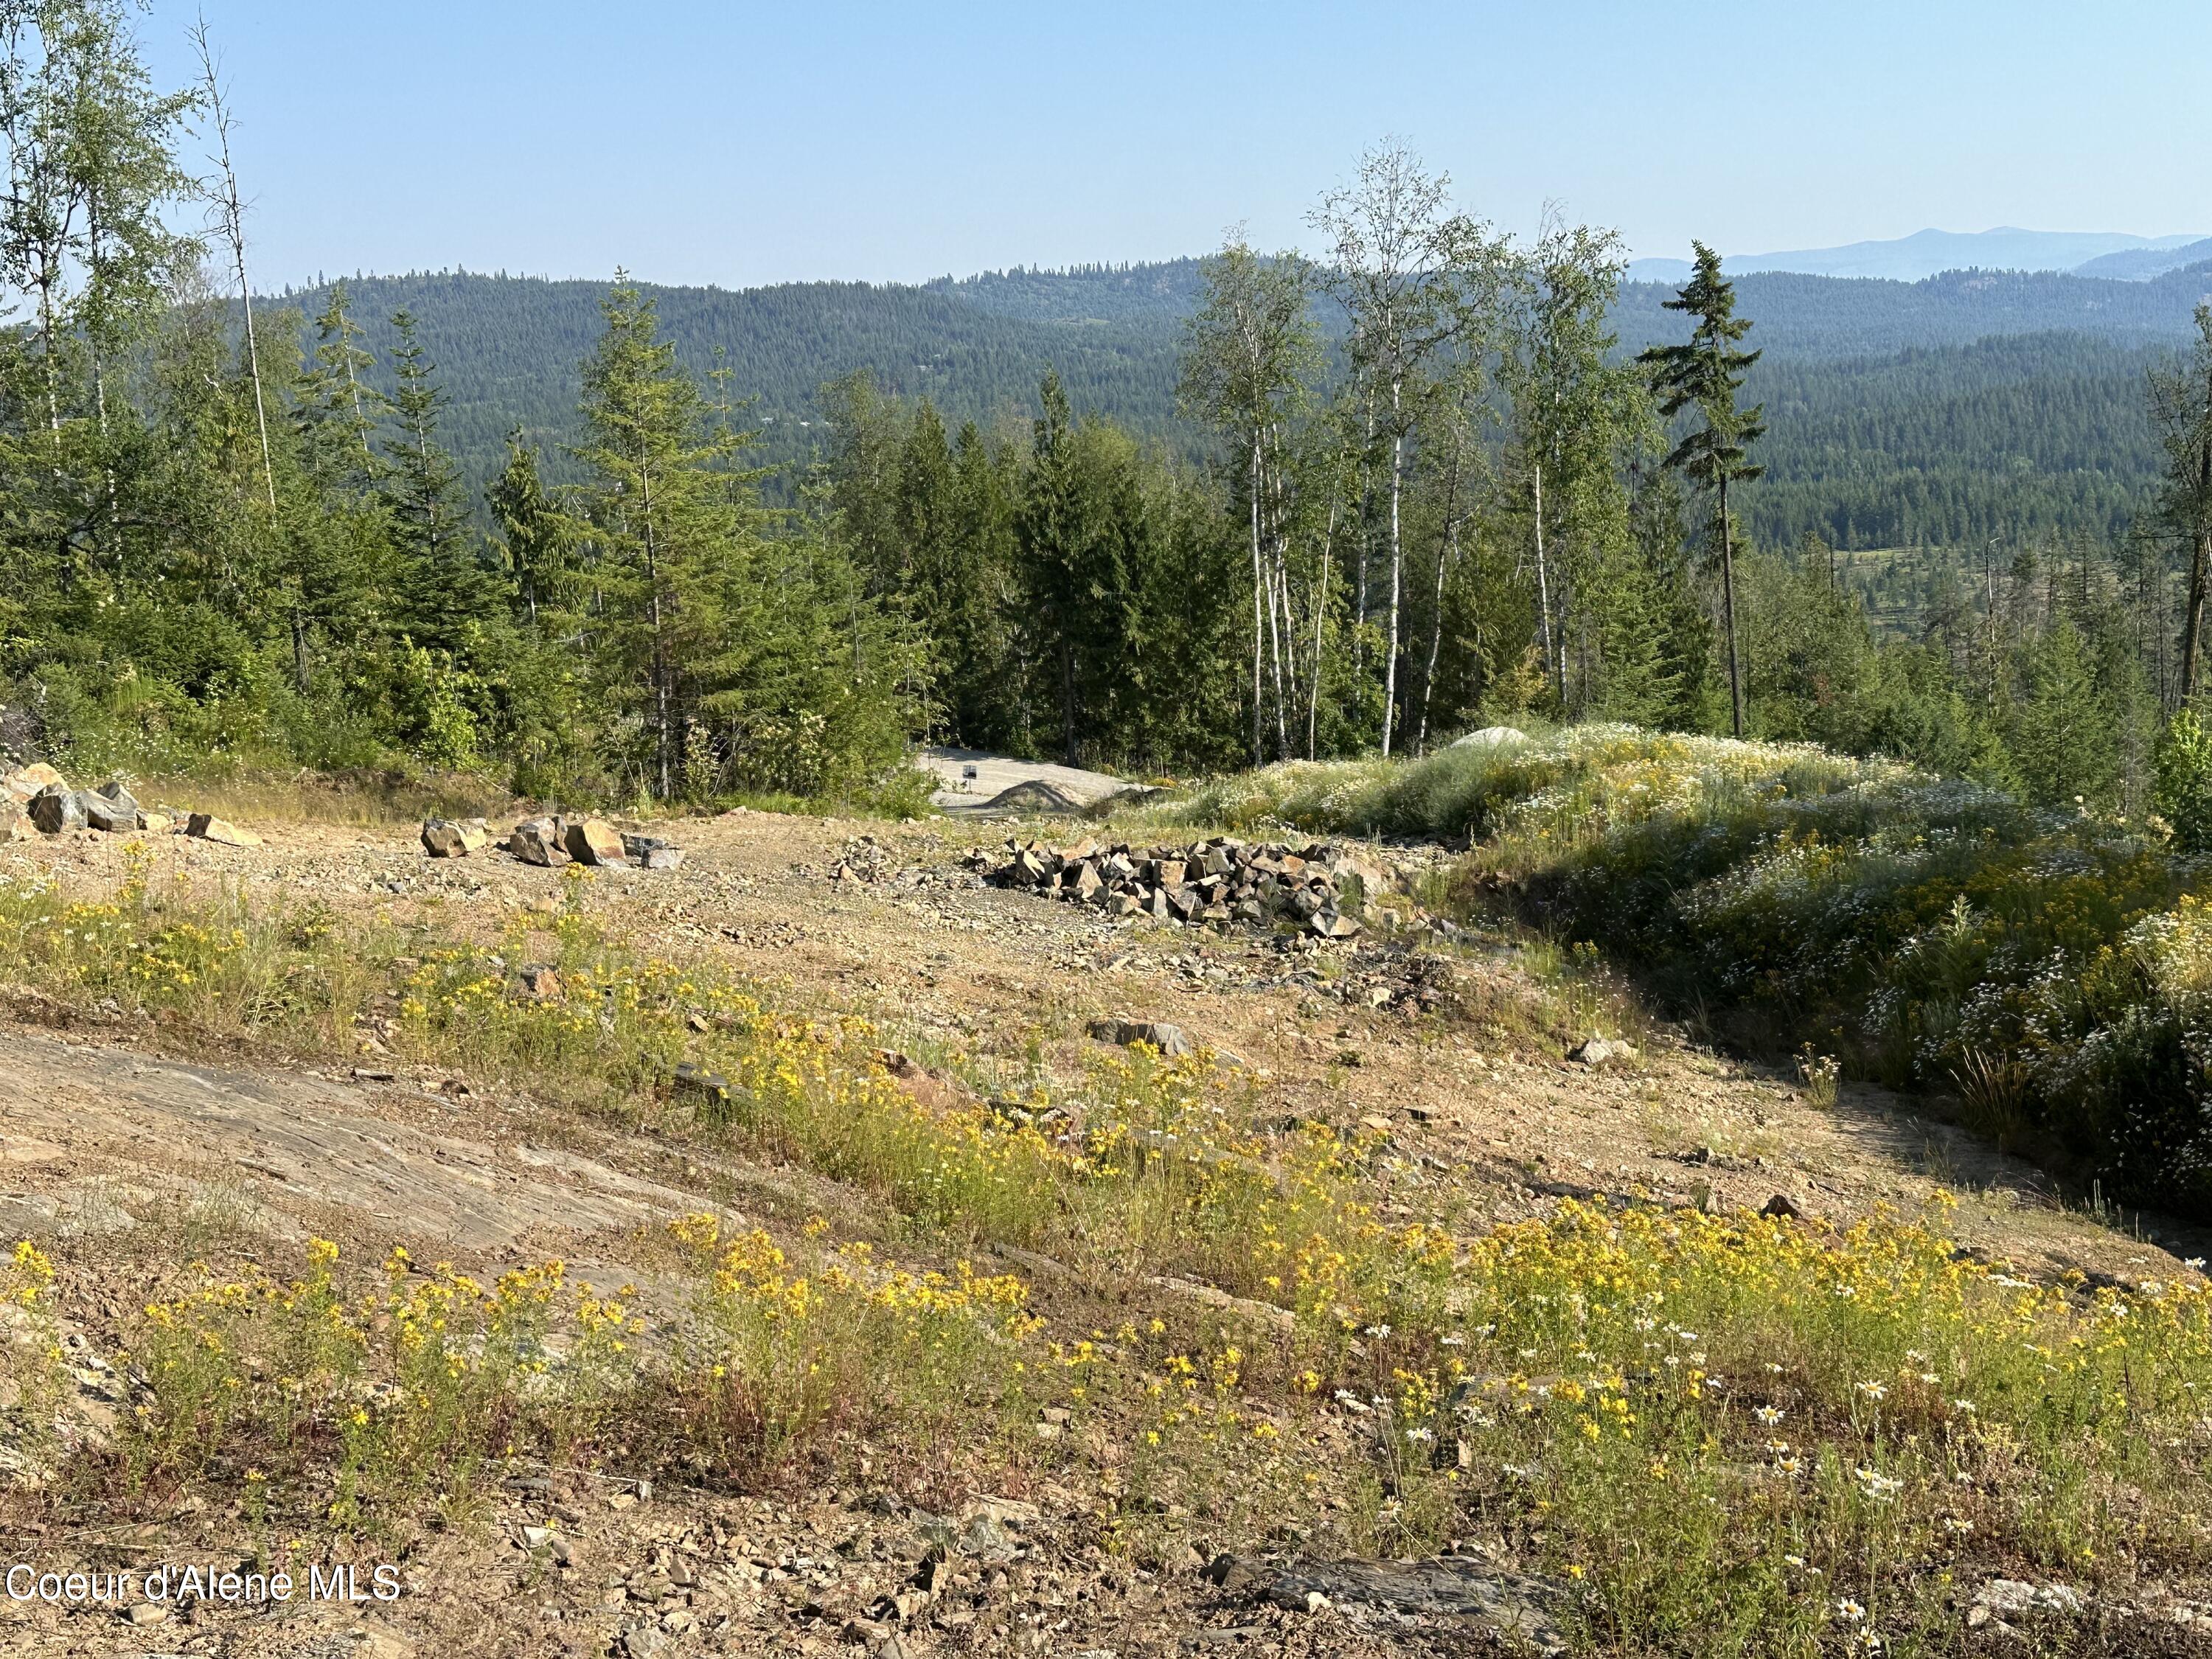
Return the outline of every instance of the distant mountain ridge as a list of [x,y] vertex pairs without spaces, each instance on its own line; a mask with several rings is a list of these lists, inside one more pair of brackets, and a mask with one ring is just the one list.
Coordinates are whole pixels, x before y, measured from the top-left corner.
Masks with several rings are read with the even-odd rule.
[[[1912,283],[1953,270],[2069,271],[2078,275],[2135,280],[2148,278],[2194,260],[2170,256],[2207,240],[2200,232],[2148,238],[2121,233],[2049,232],[2002,227],[1981,233],[1954,233],[1929,228],[1898,239],[1861,241],[1834,247],[1747,254],[1723,254],[1723,270],[1734,276],[1772,271],[1839,277],[1869,277]],[[1654,258],[1631,262],[1629,280],[1679,283],[1689,276],[1687,259]],[[2122,262],[2117,268],[2096,269],[2114,258]],[[2210,246],[2195,258],[2212,258]]]
[[2100,256],[2075,268],[2072,274],[2081,276],[2128,281],[2147,281],[2191,265],[2212,260],[2212,237],[2168,248],[2130,249]]
[[[1960,538],[2025,524],[2106,534],[2122,523],[2158,463],[2142,406],[2144,366],[2191,338],[2193,307],[2212,297],[2212,259],[2140,280],[1985,270],[1954,271],[1912,283],[1764,271],[1739,278],[1739,307],[1763,353],[1749,392],[1769,404],[1768,476],[1746,507],[1759,535],[1788,540],[1813,527],[1850,546]],[[951,422],[969,419],[1025,442],[1042,375],[1056,371],[1074,405],[1195,458],[1206,439],[1177,415],[1175,394],[1182,328],[1201,295],[1200,262],[1187,258],[1155,264],[999,271],[915,285],[802,282],[744,290],[640,284],[657,300],[665,338],[700,373],[725,367],[762,464],[783,468],[785,488],[826,447],[819,388],[838,376],[865,371],[890,396],[930,398]],[[580,364],[599,337],[606,283],[439,272],[348,281],[387,388],[394,310],[410,309],[451,404],[442,431],[472,489],[480,490],[502,462],[505,434],[517,426],[543,447],[553,478],[572,477]],[[1683,336],[1685,320],[1663,307],[1670,284],[1626,283],[1613,315],[1623,352]],[[321,288],[276,295],[273,311],[313,315],[325,298]]]

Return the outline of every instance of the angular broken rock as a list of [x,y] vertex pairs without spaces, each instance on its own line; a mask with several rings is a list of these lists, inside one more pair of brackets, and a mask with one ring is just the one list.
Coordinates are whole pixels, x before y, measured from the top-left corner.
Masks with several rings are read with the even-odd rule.
[[424,822],[421,830],[421,842],[427,854],[432,858],[445,859],[465,857],[481,849],[489,842],[489,831],[481,820],[456,821],[434,818]]
[[87,820],[82,795],[61,784],[46,786],[30,799],[27,809],[31,821],[40,832],[51,836],[86,826]]
[[1803,1212],[1798,1204],[1788,1194],[1778,1193],[1770,1197],[1759,1212],[1761,1216],[1771,1218],[1784,1219],[1802,1218]]
[[1166,1058],[1177,1058],[1193,1053],[1194,1046],[1182,1028],[1170,1023],[1112,1018],[1091,1022],[1088,1031],[1096,1039],[1124,1046],[1145,1042]]
[[581,863],[592,866],[621,866],[627,862],[623,835],[611,823],[593,817],[567,823],[564,845],[570,857]]
[[1415,1561],[1300,1560],[1281,1568],[1252,1559],[1223,1555],[1208,1567],[1206,1575],[1225,1589],[1234,1583],[1237,1593],[1296,1611],[1309,1611],[1316,1595],[1335,1607],[1362,1606],[1395,1613],[1461,1620],[1497,1633],[1517,1647],[1547,1656],[1565,1656],[1571,1650],[1556,1618],[1566,1598],[1559,1587],[1541,1579],[1492,1569],[1475,1560],[1449,1556]]
[[625,833],[621,837],[623,852],[630,862],[647,870],[664,870],[679,868],[684,856],[683,849],[665,839],[641,835]]
[[562,984],[559,973],[550,965],[532,963],[523,966],[518,972],[518,985],[522,995],[535,1000],[550,1000],[559,999],[562,994]]
[[1340,939],[1356,936],[1361,930],[1359,922],[1332,910],[1322,909],[1316,912],[1306,922],[1307,930],[1317,938]]
[[44,763],[34,763],[9,774],[0,782],[8,794],[20,802],[25,802],[42,790],[50,787],[67,787],[66,781],[56,769]]
[[142,827],[143,815],[138,804],[130,790],[118,779],[102,785],[82,797],[82,801],[88,824],[94,830],[112,833],[130,833]]
[[545,867],[567,863],[569,856],[562,842],[561,819],[550,816],[524,820],[517,824],[508,839],[508,850],[517,860]]
[[1604,1065],[1621,1054],[1621,1046],[1593,1036],[1570,1050],[1567,1057],[1587,1066],[1594,1067]]
[[186,836],[222,845],[242,848],[252,848],[263,845],[262,838],[256,834],[204,812],[194,812],[188,817]]
[[36,833],[34,825],[21,805],[11,795],[0,793],[0,841],[27,839]]
[[708,1070],[691,1061],[683,1061],[675,1066],[672,1080],[678,1091],[702,1094],[716,1102],[726,1103],[730,1099],[729,1085],[721,1074]]

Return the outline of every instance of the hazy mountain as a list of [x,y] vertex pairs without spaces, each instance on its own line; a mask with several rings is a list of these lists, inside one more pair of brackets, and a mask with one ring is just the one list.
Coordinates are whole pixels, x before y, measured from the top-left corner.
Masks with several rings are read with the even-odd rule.
[[[1967,270],[2048,271],[2072,270],[2108,255],[2141,252],[2155,254],[2199,241],[2197,233],[2149,238],[2118,233],[2040,232],[2007,227],[1972,234],[1926,229],[1899,239],[1864,241],[1829,248],[1723,256],[1723,269],[1732,276],[1775,270],[1839,277],[1874,277],[1912,283],[1946,271]],[[1680,283],[1690,272],[1686,259],[1648,258],[1631,263],[1630,280]],[[2166,264],[2150,270],[2125,271],[2128,276],[2148,276],[2174,266]],[[2099,270],[2082,274],[2118,276],[2123,272]]]
[[2173,247],[2130,249],[2100,256],[2074,268],[2074,276],[2128,281],[2148,281],[2171,271],[2212,259],[2212,239],[2205,239]]

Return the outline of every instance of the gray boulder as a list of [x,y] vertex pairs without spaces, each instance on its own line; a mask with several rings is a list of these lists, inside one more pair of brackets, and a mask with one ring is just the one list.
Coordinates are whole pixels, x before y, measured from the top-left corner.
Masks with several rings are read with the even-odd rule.
[[75,791],[59,784],[45,787],[29,799],[27,811],[33,823],[40,832],[50,836],[86,827],[88,822],[84,805],[86,792]]
[[113,780],[85,794],[82,802],[88,823],[95,830],[112,833],[127,833],[140,829],[143,821],[141,808],[128,787],[119,780]]
[[1165,1058],[1176,1058],[1194,1052],[1194,1046],[1182,1028],[1171,1023],[1113,1018],[1094,1021],[1089,1028],[1090,1034],[1097,1039],[1126,1047],[1145,1042]]
[[551,866],[568,863],[569,856],[563,843],[563,826],[561,819],[555,817],[541,817],[520,822],[508,838],[508,851],[520,861],[543,866]]

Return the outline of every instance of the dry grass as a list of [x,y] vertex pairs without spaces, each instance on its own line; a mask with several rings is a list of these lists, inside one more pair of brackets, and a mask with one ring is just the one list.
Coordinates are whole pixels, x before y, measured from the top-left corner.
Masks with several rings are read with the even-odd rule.
[[489,817],[514,811],[517,804],[508,792],[470,775],[325,774],[302,769],[289,773],[240,770],[182,775],[152,775],[131,780],[141,801],[184,811],[204,811],[233,819],[368,828],[416,823],[430,817]]

